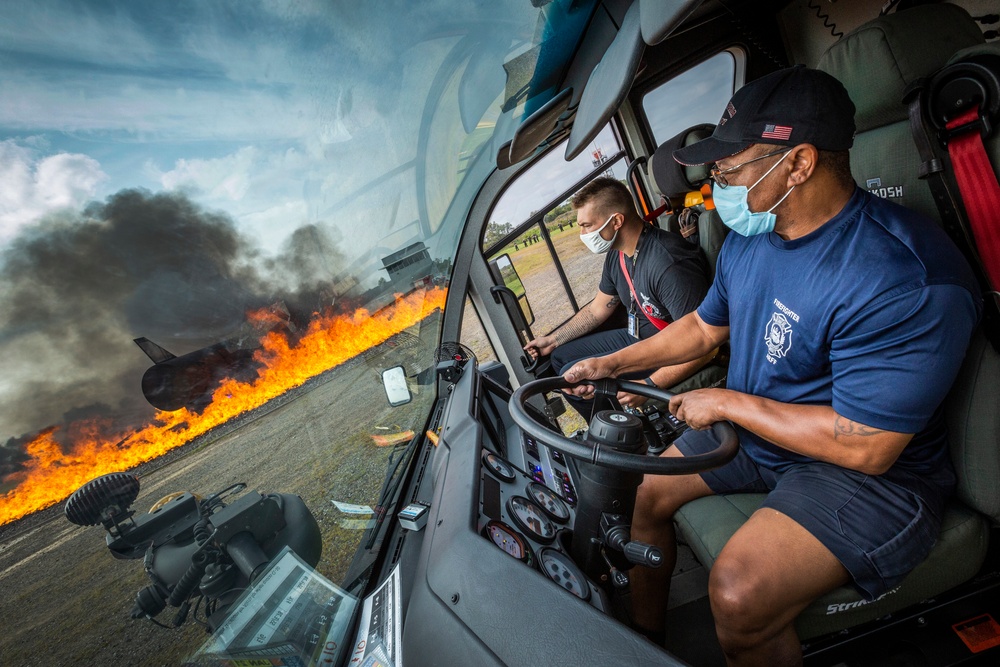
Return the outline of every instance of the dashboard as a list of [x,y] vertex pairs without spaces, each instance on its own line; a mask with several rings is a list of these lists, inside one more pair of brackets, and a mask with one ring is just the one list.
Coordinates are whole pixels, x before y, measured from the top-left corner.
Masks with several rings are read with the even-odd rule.
[[670,665],[681,663],[610,615],[608,593],[574,564],[569,547],[578,503],[576,467],[570,458],[523,433],[509,417],[506,369],[498,363],[478,368],[470,360],[442,399],[438,422],[439,444],[428,447],[421,474],[411,499],[429,505],[428,521],[421,531],[401,531],[396,558],[387,568],[400,567],[404,611],[402,649],[407,665],[649,664]]

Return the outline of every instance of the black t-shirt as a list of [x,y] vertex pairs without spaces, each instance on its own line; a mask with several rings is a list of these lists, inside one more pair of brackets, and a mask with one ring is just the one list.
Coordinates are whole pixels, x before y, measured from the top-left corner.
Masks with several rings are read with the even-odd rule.
[[[637,301],[635,310],[641,339],[647,339],[659,331],[639,309],[659,319],[671,322],[696,309],[706,295],[709,285],[705,260],[700,249],[678,235],[646,224],[632,258],[624,257],[625,265],[632,280]],[[622,271],[619,256],[621,251],[611,251],[607,255],[599,288],[604,294],[618,297],[628,310],[632,300],[630,288]]]

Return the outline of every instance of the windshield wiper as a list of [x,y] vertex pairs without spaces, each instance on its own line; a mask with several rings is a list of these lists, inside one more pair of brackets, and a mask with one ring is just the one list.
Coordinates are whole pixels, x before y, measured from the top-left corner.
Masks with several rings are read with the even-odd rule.
[[[381,531],[382,524],[389,513],[390,499],[396,496],[405,474],[397,474],[403,462],[409,460],[416,449],[416,445],[425,436],[416,433],[413,438],[402,448],[397,446],[390,455],[386,475],[384,479],[378,500],[375,507],[375,519],[365,549],[370,551],[374,545]],[[394,462],[393,457],[398,453],[402,454]]]

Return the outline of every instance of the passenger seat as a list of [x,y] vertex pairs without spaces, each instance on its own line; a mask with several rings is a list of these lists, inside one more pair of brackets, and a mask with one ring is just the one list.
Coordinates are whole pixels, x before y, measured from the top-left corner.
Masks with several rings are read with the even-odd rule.
[[[674,207],[678,214],[688,196],[695,193],[694,201],[704,200],[704,203],[694,205],[699,214],[698,224],[699,242],[708,263],[710,281],[714,280],[716,264],[719,252],[729,230],[721,220],[711,203],[711,197],[700,195],[703,186],[709,181],[709,169],[708,165],[686,166],[680,165],[672,157],[673,151],[711,136],[715,126],[711,124],[700,124],[687,129],[661,144],[650,158],[649,171],[653,181],[659,191]],[[676,232],[676,219],[670,222]]]

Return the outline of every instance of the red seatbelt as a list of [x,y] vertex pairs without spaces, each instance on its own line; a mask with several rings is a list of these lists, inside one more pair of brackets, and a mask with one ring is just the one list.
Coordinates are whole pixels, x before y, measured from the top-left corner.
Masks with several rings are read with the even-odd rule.
[[652,211],[644,216],[643,217],[643,221],[649,223],[655,220],[662,214],[669,211],[670,203],[664,200],[660,207],[657,208]]
[[997,180],[978,129],[979,108],[978,104],[946,124],[948,131],[968,125],[967,130],[950,138],[947,145],[959,189],[962,197],[978,251],[993,290],[1000,290],[1000,184]]
[[620,265],[629,286],[632,297],[639,308],[647,318],[659,331],[670,325],[667,321],[654,317],[644,309],[636,295],[632,281],[626,267],[623,252],[619,251]]

